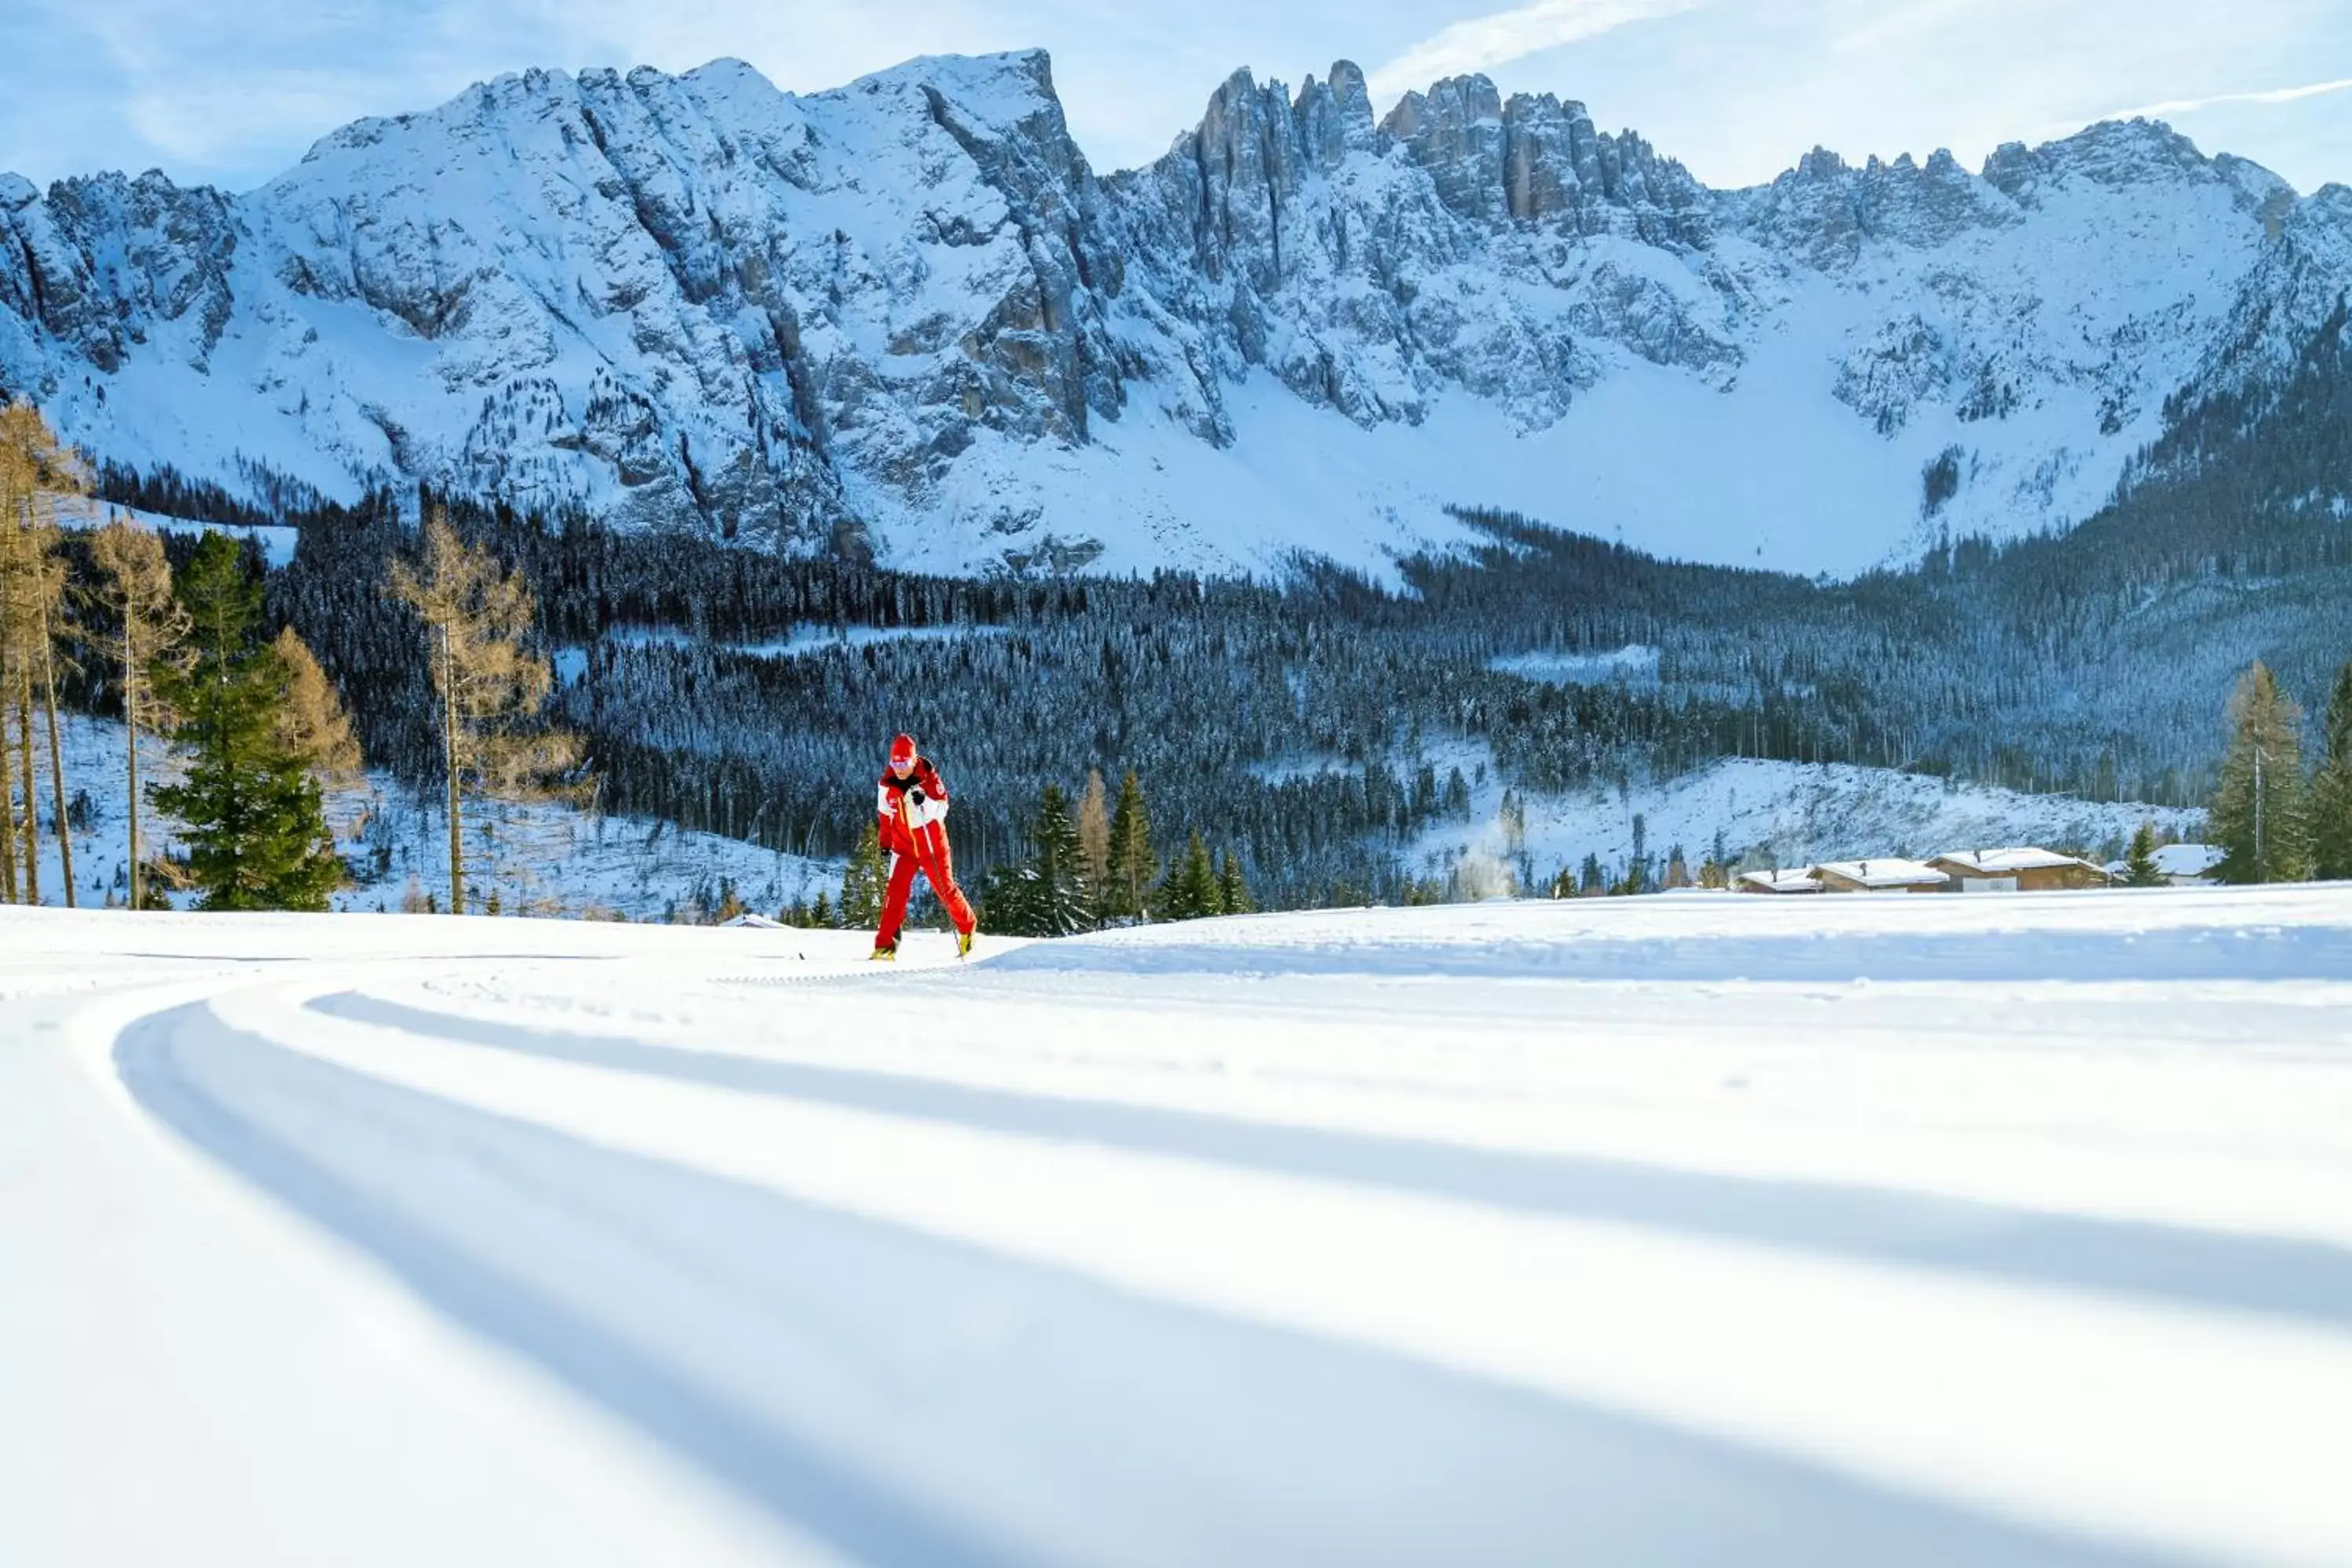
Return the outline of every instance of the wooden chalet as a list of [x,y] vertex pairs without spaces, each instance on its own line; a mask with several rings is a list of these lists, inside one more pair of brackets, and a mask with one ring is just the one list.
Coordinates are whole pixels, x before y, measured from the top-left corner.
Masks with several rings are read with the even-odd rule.
[[1743,873],[1733,883],[1737,892],[1769,895],[1819,894],[1823,889],[1810,868],[1776,869],[1755,870]]
[[1947,890],[1963,892],[2000,891],[2042,891],[2106,887],[2111,879],[2105,868],[2079,858],[2033,847],[2012,847],[1957,851],[1936,857],[1927,864],[1948,876]]
[[1896,858],[1875,858],[1864,860],[1818,864],[1810,873],[1829,893],[1930,893],[1948,890],[1949,874],[1920,862]]

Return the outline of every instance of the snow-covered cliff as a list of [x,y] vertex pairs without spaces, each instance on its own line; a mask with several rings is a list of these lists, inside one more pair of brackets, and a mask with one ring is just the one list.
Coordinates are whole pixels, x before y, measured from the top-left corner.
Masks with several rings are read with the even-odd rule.
[[1599,133],[1582,105],[1454,78],[1377,114],[1352,64],[1294,91],[1237,72],[1160,162],[1098,179],[1068,133],[1044,53],[919,60],[834,91],[796,98],[730,60],[683,75],[531,72],[480,85],[432,113],[360,121],[326,138],[291,173],[243,196],[109,174],[37,189],[0,175],[0,385],[34,395],[91,453],[248,486],[275,472],[336,494],[417,479],[534,507],[953,571],[1034,564],[1262,566],[1302,548],[1360,562],[1453,532],[1447,503],[1510,506],[1670,555],[1814,570],[1858,570],[1946,531],[2004,534],[2074,522],[2100,505],[2181,387],[2268,374],[2352,284],[2352,195],[2336,186],[2303,199],[2269,173],[2144,122],[2104,124],[2043,148],[2005,147],[1975,174],[1943,155],[1855,167],[1819,150],[1767,187],[1714,193],[1634,133]]

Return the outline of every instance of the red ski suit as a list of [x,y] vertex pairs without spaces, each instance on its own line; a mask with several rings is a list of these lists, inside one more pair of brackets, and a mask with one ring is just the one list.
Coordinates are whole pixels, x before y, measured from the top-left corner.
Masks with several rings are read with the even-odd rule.
[[887,769],[880,777],[877,796],[877,831],[881,847],[890,855],[888,881],[877,938],[877,951],[895,949],[900,934],[917,869],[926,874],[959,931],[969,934],[976,928],[972,907],[953,879],[951,852],[944,826],[950,800],[945,784],[929,760],[920,757],[904,779]]

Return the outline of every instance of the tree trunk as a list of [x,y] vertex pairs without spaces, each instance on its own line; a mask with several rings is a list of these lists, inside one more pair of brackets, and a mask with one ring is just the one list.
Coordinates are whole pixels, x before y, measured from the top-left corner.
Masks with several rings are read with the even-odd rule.
[[33,735],[34,711],[29,663],[18,675],[18,736],[24,805],[23,842],[26,903],[37,906],[42,901],[39,883],[37,794]]
[[78,907],[71,845],[71,826],[68,816],[57,706],[54,651],[48,640],[47,611],[43,609],[42,629],[44,705],[50,758],[55,826],[61,855],[61,870],[65,906],[69,909]]
[[455,693],[455,674],[448,629],[444,626],[441,634],[445,706],[445,752],[446,767],[446,813],[448,828],[451,890],[449,908],[452,914],[463,915],[465,908],[458,757],[457,712]]
[[127,742],[128,865],[129,876],[130,907],[134,911],[142,908],[142,884],[140,824],[140,782],[137,739],[142,701],[142,673],[134,660],[135,646],[127,612],[123,644],[124,693]]
[[11,767],[8,755],[6,718],[7,707],[5,679],[0,679],[0,902],[18,902],[18,882],[16,867],[16,839],[15,802]]

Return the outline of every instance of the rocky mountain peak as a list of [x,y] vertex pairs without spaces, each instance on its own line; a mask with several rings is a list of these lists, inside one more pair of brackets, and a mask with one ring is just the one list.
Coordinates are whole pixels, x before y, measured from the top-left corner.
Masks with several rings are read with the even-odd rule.
[[[1237,70],[1161,159],[1099,178],[1070,134],[1044,51],[913,60],[826,93],[785,94],[739,60],[688,71],[527,71],[480,84],[436,110],[347,125],[278,179],[244,197],[110,174],[51,186],[0,176],[0,385],[31,392],[96,455],[241,483],[256,464],[335,494],[419,479],[534,509],[940,566],[1259,564],[1302,542],[1375,560],[1390,545],[1447,536],[1444,502],[1506,503],[1683,554],[1756,560],[1755,516],[1800,517],[1780,559],[1808,568],[1864,564],[1925,526],[2002,532],[2062,524],[2096,506],[2184,382],[2253,365],[2334,307],[2352,272],[2352,193],[2299,200],[2276,176],[2142,121],[2098,127],[2044,147],[2004,146],[1974,174],[1944,152],[1853,163],[1819,148],[1765,186],[1714,193],[1634,132],[1600,132],[1582,102],[1455,76],[1375,113],[1362,70],[1344,59],[1297,89]],[[1694,443],[1743,454],[1736,485],[1687,460]],[[1948,478],[1923,510],[1920,473]]]
[[2004,143],[1989,156],[1981,174],[1985,181],[2022,205],[2035,205],[2045,184],[2080,183],[2110,188],[2204,186],[2221,184],[2240,192],[2249,211],[2279,195],[2293,196],[2292,188],[2276,175],[2252,162],[2225,153],[2209,159],[2191,141],[2161,122],[2140,119],[2098,122],[2070,137],[2030,148],[2020,142]]
[[1726,221],[1780,250],[1801,257],[1813,268],[1827,270],[1853,267],[1873,242],[1924,247],[1944,246],[1972,231],[2018,221],[2016,204],[1998,186],[1969,174],[1947,151],[1939,150],[1920,165],[1906,153],[1887,163],[1874,155],[1858,168],[1833,152],[1817,146],[1771,184],[1751,191],[1726,194],[1717,204]]
[[2045,164],[2065,174],[2108,185],[2209,178],[2213,174],[2211,163],[2191,141],[2160,121],[2137,119],[2098,122],[2072,136],[2049,143],[2040,150]]
[[1473,224],[1555,223],[1583,236],[1622,231],[1658,244],[1704,245],[1707,235],[1706,193],[1686,171],[1630,130],[1615,136],[1597,132],[1583,104],[1548,94],[1517,94],[1504,101],[1490,79],[1476,74],[1439,81],[1426,92],[1407,93],[1381,123],[1381,131],[1428,173],[1442,204]]
[[1506,137],[1501,101],[1494,82],[1481,74],[1447,79],[1433,84],[1426,93],[1408,92],[1381,122],[1381,131],[1404,148],[1406,154],[1430,174],[1440,201],[1453,213],[1476,222],[1491,222],[1507,215],[1504,173]]
[[1327,171],[1336,168],[1350,151],[1375,152],[1381,144],[1366,80],[1360,68],[1351,61],[1340,60],[1331,65],[1328,80],[1319,83],[1311,76],[1305,80],[1292,107],[1303,143],[1318,166]]
[[44,198],[20,199],[33,187],[16,176],[0,196],[19,256],[15,268],[0,261],[0,305],[12,306],[24,322],[53,337],[101,373],[118,372],[143,347],[151,346],[203,370],[227,323],[234,305],[227,276],[240,239],[230,198],[210,187],[180,188],[157,170],[131,179],[114,172],[57,182]]

